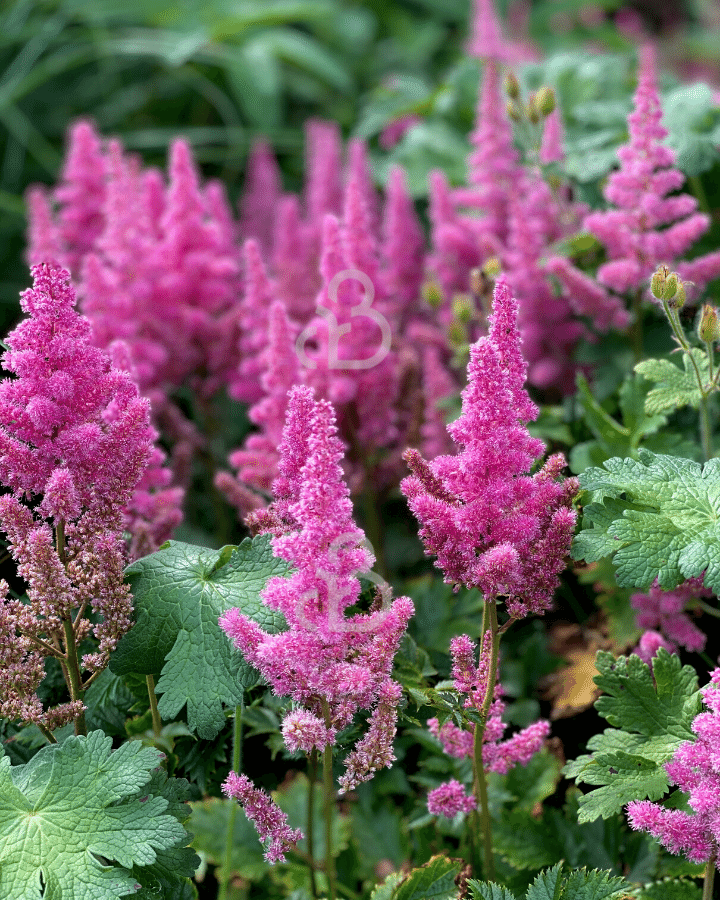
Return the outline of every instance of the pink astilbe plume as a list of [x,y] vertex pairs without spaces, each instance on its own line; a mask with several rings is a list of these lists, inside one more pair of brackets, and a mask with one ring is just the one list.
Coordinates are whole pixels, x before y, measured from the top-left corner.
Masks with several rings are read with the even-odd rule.
[[[149,423],[149,406],[127,372],[113,367],[107,354],[92,345],[90,323],[74,310],[76,300],[68,272],[53,265],[33,266],[34,287],[21,294],[21,306],[28,317],[6,338],[9,349],[2,357],[3,367],[17,377],[0,381],[0,481],[11,490],[0,498],[0,526],[7,536],[20,576],[26,580],[28,604],[6,599],[2,601],[4,651],[12,656],[12,644],[27,654],[28,678],[23,687],[32,692],[36,680],[38,656],[67,646],[64,625],[74,619],[74,640],[90,634],[98,641],[97,652],[84,656],[83,667],[92,672],[103,668],[119,638],[131,627],[131,592],[122,575],[126,557],[123,541],[124,512],[152,457],[154,432]],[[41,706],[30,696],[18,696],[19,681],[3,690],[5,715],[14,702],[14,715],[42,721]],[[16,678],[18,658],[10,658],[3,677]],[[77,612],[87,607],[99,616],[95,625]],[[74,716],[82,712],[82,704],[75,704]]]
[[[663,636],[663,643],[656,646],[665,646],[671,653],[676,652],[680,646],[691,652],[698,652],[704,649],[708,636],[696,626],[686,611],[686,607],[692,607],[693,601],[713,597],[713,591],[703,586],[703,575],[687,580],[674,589],[665,590],[660,587],[656,579],[646,593],[634,593],[630,598],[635,614],[636,623],[639,628],[648,629]],[[641,657],[647,662],[651,647],[646,639],[641,642]]]
[[[507,725],[501,721],[505,706],[502,697],[503,691],[499,680],[495,680],[493,695],[483,733],[482,759],[484,770],[504,774],[517,764],[526,765],[535,753],[539,751],[550,732],[550,724],[544,720],[538,720],[507,739],[503,740]],[[455,689],[465,696],[464,707],[480,712],[485,701],[490,679],[490,654],[491,634],[487,630],[477,664],[475,660],[476,644],[465,634],[451,640],[452,673]],[[472,757],[475,732],[474,722],[462,729],[449,720],[441,726],[436,718],[428,721],[430,732],[439,740],[447,754],[456,758]],[[461,796],[458,783],[452,781],[430,793],[428,800],[429,812],[452,817],[460,809],[469,810],[458,804]],[[468,797],[466,805],[474,809],[474,799]],[[450,802],[450,798],[456,798],[456,803]]]
[[401,488],[421,526],[420,535],[428,554],[437,556],[436,565],[444,571],[446,583],[480,588],[489,603],[504,596],[510,615],[517,618],[548,609],[568,552],[575,524],[572,499],[578,488],[577,479],[557,480],[566,462],[560,453],[549,458],[539,472],[528,474],[545,447],[542,442],[530,436],[526,426],[538,413],[523,387],[527,367],[521,352],[517,321],[517,305],[505,280],[497,281],[489,333],[471,347],[467,386],[462,395],[462,415],[447,429],[459,453],[440,456],[428,463],[414,450],[408,450],[405,456],[413,474],[402,481]]
[[720,250],[686,262],[677,262],[709,227],[709,217],[697,211],[697,200],[690,195],[676,192],[684,185],[685,175],[674,167],[676,152],[662,143],[668,133],[661,123],[662,113],[658,94],[654,48],[648,43],[641,50],[637,90],[634,97],[634,108],[628,119],[629,142],[618,149],[620,168],[610,174],[603,195],[611,206],[608,210],[589,213],[584,224],[605,246],[609,260],[598,269],[598,281],[620,293],[636,291],[646,286],[651,275],[660,264],[665,264],[700,287],[720,275]]
[[[702,691],[705,705],[709,710],[696,716],[691,727],[697,737],[695,741],[684,742],[675,752],[672,760],[664,765],[670,781],[688,795],[688,805],[692,811],[688,813],[678,809],[668,809],[657,803],[649,801],[634,801],[627,805],[628,820],[633,829],[649,832],[655,837],[673,854],[683,854],[693,863],[703,863],[716,856],[720,838],[720,755],[718,751],[718,739],[720,735],[720,668],[711,673],[711,681]],[[720,860],[715,859],[716,865],[720,866]]]
[[293,849],[304,836],[299,829],[293,829],[288,825],[287,816],[273,801],[265,791],[255,788],[247,776],[231,772],[221,787],[224,794],[237,800],[243,806],[246,816],[255,826],[261,841],[267,845],[264,854],[266,861],[272,864],[285,861],[287,852]]
[[[374,558],[365,545],[364,533],[352,521],[352,507],[340,464],[343,454],[331,405],[326,401],[315,401],[309,388],[296,386],[290,393],[279,477],[274,486],[276,521],[288,526],[272,538],[273,553],[295,567],[292,576],[271,578],[260,595],[265,605],[284,614],[288,630],[271,635],[237,609],[228,611],[219,623],[250,663],[257,667],[277,695],[289,696],[296,704],[286,728],[293,749],[335,742],[335,733],[349,724],[358,710],[371,711],[369,731],[347,758],[347,772],[340,784],[347,790],[372,776],[375,769],[390,764],[399,690],[391,678],[393,659],[414,607],[408,598],[383,599],[371,612],[348,615],[347,610],[358,602],[360,590],[358,574],[369,569]],[[324,739],[317,723],[325,723]],[[298,708],[313,718],[299,716]]]
[[270,213],[280,200],[282,189],[281,173],[270,144],[265,140],[258,140],[253,144],[248,157],[243,192],[240,202],[240,213],[239,232],[243,241],[253,237],[265,253],[269,253],[273,243],[273,219]]

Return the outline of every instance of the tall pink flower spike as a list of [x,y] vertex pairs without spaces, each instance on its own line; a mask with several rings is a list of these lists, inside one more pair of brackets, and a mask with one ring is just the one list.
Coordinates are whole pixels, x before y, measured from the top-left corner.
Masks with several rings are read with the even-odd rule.
[[[672,760],[664,765],[670,780],[688,795],[689,813],[676,809],[668,809],[659,804],[648,800],[630,802],[626,808],[630,825],[634,829],[648,832],[656,838],[673,854],[683,854],[693,863],[705,863],[715,854],[720,843],[720,755],[717,750],[720,737],[720,668],[712,671],[710,683],[701,691],[708,711],[700,713],[694,720],[691,726],[697,740],[684,742],[676,751]],[[715,862],[720,869],[720,859]]]
[[628,119],[629,142],[618,149],[620,168],[609,176],[604,192],[605,198],[612,206],[609,210],[590,213],[583,224],[604,244],[609,260],[598,269],[598,281],[620,293],[635,291],[647,287],[651,273],[664,263],[701,288],[709,281],[720,276],[720,250],[685,263],[678,261],[709,227],[709,217],[697,211],[697,201],[692,195],[677,192],[686,179],[683,173],[673,167],[676,159],[675,151],[661,143],[668,135],[661,123],[662,113],[658,94],[654,48],[648,43],[640,51],[638,85],[634,97],[634,108]]
[[[149,403],[140,396],[129,374],[113,367],[107,354],[92,345],[90,322],[75,311],[76,298],[68,272],[54,265],[33,266],[34,285],[21,295],[21,306],[27,317],[7,337],[8,350],[3,354],[3,368],[17,376],[0,381],[0,481],[11,490],[0,498],[0,526],[9,539],[11,553],[28,585],[28,602],[0,599],[0,635],[0,715],[44,723],[51,728],[80,715],[83,703],[76,701],[46,717],[35,691],[43,675],[40,651],[32,636],[61,647],[66,639],[63,623],[87,605],[100,617],[96,623],[78,616],[75,640],[92,633],[98,643],[97,651],[83,656],[83,669],[92,672],[104,668],[117,641],[131,626],[132,598],[124,577],[123,512],[152,458],[154,432],[149,423]],[[64,550],[55,549],[53,527],[64,535]],[[27,506],[26,497],[42,498],[36,507]],[[24,668],[28,677],[14,682],[15,675]]]
[[368,571],[375,559],[366,547],[363,533],[352,521],[352,506],[340,465],[344,449],[337,436],[334,412],[328,401],[315,401],[311,389],[296,386],[290,393],[287,419],[281,451],[280,475],[273,488],[279,503],[273,509],[276,523],[286,522],[272,539],[273,553],[295,567],[292,576],[271,578],[260,596],[266,605],[284,614],[288,630],[271,635],[237,609],[228,611],[219,623],[250,663],[256,666],[277,695],[290,697],[296,705],[282,728],[291,749],[314,747],[320,750],[335,740],[336,733],[350,724],[357,710],[371,710],[370,729],[346,759],[346,774],[339,780],[344,791],[372,777],[375,770],[393,762],[392,745],[400,691],[391,678],[393,659],[414,607],[407,597],[390,601],[381,589],[376,606],[367,613],[346,614],[359,599],[359,573]]
[[517,321],[518,308],[505,279],[496,284],[489,334],[471,347],[467,386],[462,394],[462,415],[447,428],[458,449],[457,455],[443,455],[427,463],[415,449],[404,454],[413,474],[402,481],[401,488],[421,526],[420,534],[428,554],[435,555],[448,583],[480,588],[489,602],[504,596],[509,614],[516,618],[548,609],[571,542],[576,516],[571,502],[579,487],[576,478],[557,481],[565,462],[561,453],[553,456],[532,476],[528,473],[545,448],[542,442],[530,436],[525,425],[538,414],[523,387],[527,367],[521,352]]

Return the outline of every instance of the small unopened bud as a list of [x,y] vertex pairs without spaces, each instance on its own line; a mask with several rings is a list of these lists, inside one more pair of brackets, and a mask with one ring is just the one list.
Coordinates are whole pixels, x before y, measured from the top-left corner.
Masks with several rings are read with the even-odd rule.
[[677,290],[673,297],[667,301],[670,308],[674,309],[678,309],[682,308],[686,300],[686,291],[682,281],[678,281]]
[[667,301],[671,300],[676,295],[678,284],[678,276],[673,271],[665,280],[663,288],[662,298]]
[[517,100],[520,95],[520,86],[517,78],[513,72],[509,72],[505,79],[505,91],[508,97],[512,100]]
[[550,87],[542,87],[536,94],[534,100],[538,111],[542,116],[546,116],[552,113],[556,106],[556,100],[554,92]]
[[423,299],[433,308],[436,309],[442,305],[443,299],[442,291],[437,281],[431,278],[427,280],[423,283],[421,291]]
[[663,299],[663,294],[666,275],[660,268],[659,270],[654,273],[651,279],[651,292],[656,299]]
[[475,308],[473,303],[471,297],[465,294],[458,294],[453,297],[452,304],[453,318],[460,323],[465,324],[471,321],[475,314]]
[[500,260],[496,257],[491,257],[483,264],[483,271],[486,276],[490,278],[495,278],[500,274],[501,268]]
[[513,101],[509,101],[506,107],[507,115],[511,120],[516,122],[520,122],[522,118],[522,114],[520,109],[518,105]]
[[718,322],[718,314],[717,309],[705,303],[702,312],[698,330],[699,338],[705,342],[714,342],[720,339],[720,326]]

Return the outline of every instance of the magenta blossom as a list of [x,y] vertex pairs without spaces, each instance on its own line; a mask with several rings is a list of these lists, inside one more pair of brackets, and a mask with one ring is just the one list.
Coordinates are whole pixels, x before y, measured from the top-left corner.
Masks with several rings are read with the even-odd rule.
[[447,428],[459,452],[426,462],[417,451],[409,450],[405,456],[413,473],[400,486],[421,526],[420,535],[429,554],[437,555],[436,565],[444,571],[446,582],[480,588],[490,603],[498,596],[506,596],[508,612],[516,618],[548,609],[572,538],[576,518],[571,501],[578,488],[577,479],[556,480],[566,462],[560,453],[553,456],[533,476],[528,473],[545,449],[542,442],[530,436],[525,425],[537,416],[537,409],[523,389],[526,367],[521,353],[517,322],[517,306],[504,279],[497,282],[489,333],[470,348],[469,383],[463,393],[462,415]]

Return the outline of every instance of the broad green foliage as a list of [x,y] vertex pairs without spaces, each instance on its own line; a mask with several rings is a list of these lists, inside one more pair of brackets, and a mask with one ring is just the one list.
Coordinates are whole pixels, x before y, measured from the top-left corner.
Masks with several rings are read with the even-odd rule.
[[[668,359],[649,359],[635,365],[635,371],[656,385],[647,395],[645,402],[645,411],[649,416],[681,408],[687,405],[698,408],[701,396],[694,367],[688,353],[682,353],[684,371]],[[707,353],[699,348],[692,348],[690,352],[704,382],[709,382],[709,369]]]
[[595,660],[599,674],[594,680],[605,693],[595,702],[596,709],[613,727],[591,738],[587,746],[593,755],[583,755],[566,765],[563,773],[579,782],[599,786],[580,798],[578,819],[581,823],[616,814],[630,801],[643,799],[658,800],[668,790],[669,782],[663,764],[669,760],[682,742],[695,739],[690,725],[702,706],[696,672],[689,666],[681,666],[677,657],[661,648],[654,660],[653,671],[635,655],[616,658],[601,650]]
[[[242,809],[236,801],[212,797],[191,804],[192,812],[188,825],[189,830],[193,833],[193,848],[202,853],[207,861],[221,868],[216,875],[220,879],[225,879],[231,875],[253,880],[258,880],[266,876],[270,865],[263,859],[263,849],[253,825],[249,822]],[[226,871],[226,853],[228,829],[232,818],[232,851],[229,863],[229,871]]]
[[[181,801],[185,783],[167,782],[164,775],[153,775],[163,756],[158,751],[130,741],[113,752],[111,738],[96,730],[86,737],[69,737],[61,744],[44,746],[27,765],[12,767],[8,758],[0,758],[0,897],[9,900],[109,900],[132,894],[146,885],[165,885],[167,898],[182,898],[179,878],[194,874],[198,859],[185,845],[189,838],[179,819],[187,817]],[[46,889],[41,893],[41,877]]]
[[[602,900],[619,895],[628,886],[624,879],[616,877],[610,877],[606,872],[581,870],[573,871],[566,875],[563,872],[563,864],[559,863],[538,876],[528,889],[525,900]],[[472,900],[520,900],[512,892],[495,884],[479,882],[471,879],[470,883]]]
[[672,588],[687,578],[705,573],[705,585],[719,592],[720,586],[720,460],[712,459],[703,466],[693,461],[639,450],[639,459],[613,458],[604,463],[604,468],[591,468],[580,476],[581,489],[592,494],[592,502],[584,508],[583,530],[575,539],[572,551],[573,558],[593,562],[613,555],[618,585],[623,587],[648,588],[656,577],[663,588]]
[[238,547],[228,546],[216,551],[171,540],[155,553],[132,564],[127,570],[134,597],[136,624],[118,645],[110,664],[111,671],[119,675],[133,672],[147,674],[162,672],[155,691],[162,695],[158,704],[161,717],[173,719],[187,703],[188,726],[202,738],[213,738],[225,724],[223,706],[235,706],[241,702],[244,690],[257,683],[258,675],[233,646],[218,624],[219,616],[237,606],[268,630],[281,630],[284,619],[262,604],[259,594],[269,577],[287,574],[286,563],[272,556],[269,536],[244,540]]
[[[405,879],[398,883],[390,893],[380,893],[384,886],[380,887],[373,895],[373,900],[421,900],[456,900],[458,893],[456,885],[456,880],[461,864],[459,860],[452,860],[445,856],[439,855],[434,857],[425,865],[412,871]],[[396,876],[390,876],[390,880]]]

